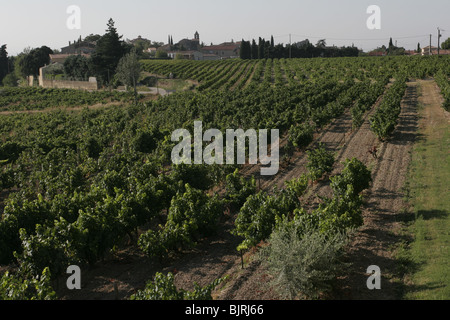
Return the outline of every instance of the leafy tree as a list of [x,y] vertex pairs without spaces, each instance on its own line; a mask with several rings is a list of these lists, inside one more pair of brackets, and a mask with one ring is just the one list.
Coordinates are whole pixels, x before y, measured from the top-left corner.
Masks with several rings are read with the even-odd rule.
[[130,53],[125,55],[119,62],[117,68],[117,75],[120,81],[126,85],[134,88],[135,104],[137,104],[137,85],[142,69],[136,50],[132,50]]
[[74,79],[79,80],[84,80],[92,75],[92,68],[90,60],[84,56],[80,55],[72,55],[67,58],[64,63],[64,71],[67,76]]
[[161,49],[157,50],[155,57],[157,59],[167,59],[168,57],[167,52]]
[[148,49],[151,45],[151,41],[146,39],[140,38],[138,38],[138,39],[134,41],[134,49],[136,50],[136,54],[140,57],[143,57],[144,55],[144,50]]
[[450,49],[450,38],[448,38],[448,39],[443,42],[442,41],[441,48],[445,50],[446,50]]
[[31,75],[37,76],[39,73],[39,69],[44,66],[50,64],[50,54],[53,54],[53,50],[46,46],[42,46],[42,47],[31,50],[28,54],[25,53],[23,57],[18,61],[20,68],[21,76],[24,77]]
[[321,39],[320,41],[319,39],[316,45],[316,47],[321,48],[325,48],[326,46],[326,41],[325,39]]
[[95,34],[91,34],[87,36],[84,39],[85,42],[94,42],[98,41],[101,37],[101,35]]
[[17,87],[18,83],[17,84],[18,80],[19,80],[14,72],[13,72],[11,73],[10,73],[4,77],[2,82],[4,87]]

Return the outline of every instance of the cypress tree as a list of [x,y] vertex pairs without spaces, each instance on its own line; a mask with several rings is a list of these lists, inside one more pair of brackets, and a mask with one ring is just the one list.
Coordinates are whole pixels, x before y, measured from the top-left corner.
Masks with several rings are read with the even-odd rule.
[[253,38],[251,46],[251,58],[254,59],[258,59],[258,45],[257,45],[255,40]]
[[258,53],[258,59],[263,59],[265,58],[264,54],[265,48],[265,39],[264,39],[260,37],[259,36]]
[[270,47],[269,54],[269,58],[274,58],[274,52],[275,47],[273,35],[271,37]]
[[6,49],[7,47],[6,45],[2,45],[0,48],[0,83],[1,83],[4,77],[8,74],[9,70],[9,65],[8,54]]
[[116,28],[115,28],[113,19],[110,19],[107,25],[108,27],[105,34],[98,40],[96,50],[91,57],[95,72],[105,82],[110,82],[114,75],[118,64],[120,60],[130,49],[121,38],[118,33]]

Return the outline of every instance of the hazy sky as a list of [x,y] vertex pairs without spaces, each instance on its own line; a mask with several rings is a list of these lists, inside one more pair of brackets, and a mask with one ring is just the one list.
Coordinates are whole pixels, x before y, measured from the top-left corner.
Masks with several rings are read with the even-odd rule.
[[[419,41],[422,47],[429,45],[429,34],[432,34],[433,45],[437,45],[437,26],[444,30],[442,40],[450,38],[450,0],[279,0],[275,1],[261,0],[172,0],[168,1],[140,0],[111,0],[107,1],[89,0],[0,0],[0,44],[7,44],[9,55],[15,55],[28,46],[33,48],[46,45],[54,49],[59,49],[75,39],[91,34],[104,34],[108,18],[114,18],[119,33],[126,39],[134,39],[139,35],[153,41],[167,42],[168,34],[172,35],[175,43],[184,38],[193,38],[195,31],[199,32],[201,42],[216,44],[232,40],[236,41],[261,37],[268,39],[273,35],[276,43],[288,43],[290,33],[294,42],[307,38],[315,44],[319,39],[325,39],[328,45],[354,45],[365,50],[369,50],[388,43],[390,37],[397,41],[397,45],[410,49],[415,49]],[[369,5],[378,5],[381,10],[381,30],[369,30],[365,24],[370,16],[366,11]],[[70,15],[66,11],[71,4],[80,7],[81,30],[70,30],[66,23]]]

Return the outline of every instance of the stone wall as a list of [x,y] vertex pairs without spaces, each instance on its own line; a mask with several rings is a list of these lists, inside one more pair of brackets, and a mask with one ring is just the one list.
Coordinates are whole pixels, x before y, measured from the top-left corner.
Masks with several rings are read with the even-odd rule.
[[64,88],[68,89],[91,90],[98,90],[98,85],[96,77],[90,77],[88,81],[79,81],[61,80],[45,79],[43,75],[43,68],[40,68],[39,82],[39,86],[46,88]]

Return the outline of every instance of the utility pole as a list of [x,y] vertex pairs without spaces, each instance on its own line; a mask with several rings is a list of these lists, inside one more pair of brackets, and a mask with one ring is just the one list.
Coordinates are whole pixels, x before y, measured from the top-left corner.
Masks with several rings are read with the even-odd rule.
[[291,48],[292,49],[291,34],[289,34],[289,44],[290,42],[289,49],[289,58],[292,58],[292,52]]
[[431,47],[432,43],[432,34],[430,34],[430,39],[429,50],[429,54],[431,57],[432,53]]
[[438,56],[440,52],[440,39],[442,35],[441,36],[441,31],[439,27],[437,28],[438,32],[438,45],[437,52]]

